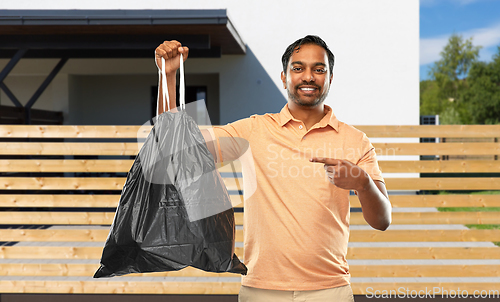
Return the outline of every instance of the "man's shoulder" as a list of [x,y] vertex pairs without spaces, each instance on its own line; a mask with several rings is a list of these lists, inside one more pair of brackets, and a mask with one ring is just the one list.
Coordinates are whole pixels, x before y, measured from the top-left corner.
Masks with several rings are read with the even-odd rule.
[[280,119],[279,117],[279,113],[266,113],[264,114],[254,114],[246,118],[241,119],[238,121],[244,121],[252,123],[262,123],[266,122],[279,123]]
[[365,136],[365,133],[364,132],[349,124],[339,121],[338,124],[339,128],[339,132],[343,132],[344,135],[348,137],[361,137]]

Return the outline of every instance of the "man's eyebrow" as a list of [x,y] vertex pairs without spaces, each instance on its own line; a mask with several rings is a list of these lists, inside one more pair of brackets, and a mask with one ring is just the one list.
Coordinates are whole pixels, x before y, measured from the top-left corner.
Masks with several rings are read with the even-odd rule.
[[[304,65],[302,61],[293,61],[295,62],[291,62],[290,65]],[[313,65],[315,66],[322,66],[326,67],[326,64],[321,62],[318,62]]]

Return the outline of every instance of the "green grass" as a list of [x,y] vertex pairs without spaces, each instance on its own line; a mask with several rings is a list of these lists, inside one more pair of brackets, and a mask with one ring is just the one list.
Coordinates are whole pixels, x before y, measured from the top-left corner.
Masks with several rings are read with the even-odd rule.
[[[438,211],[445,212],[495,212],[500,211],[500,207],[437,207]],[[467,195],[500,195],[500,191],[478,191],[463,193],[452,192],[446,191],[441,191],[440,190],[439,195],[458,195],[462,194]]]
[[[500,207],[437,207],[438,211],[445,212],[500,212]],[[466,193],[458,192],[441,191],[437,194],[442,195],[467,194],[468,195],[499,195],[500,191],[484,191],[464,192]],[[500,229],[500,224],[470,224],[465,226],[471,229],[479,229],[483,230],[492,229]],[[495,245],[500,246],[500,242],[493,242]]]
[[468,195],[499,195],[500,193],[500,191],[482,191],[464,192],[457,192],[443,191],[439,191],[438,195],[457,195],[461,194]]
[[500,207],[439,207],[438,210],[442,212],[496,212],[500,211]]

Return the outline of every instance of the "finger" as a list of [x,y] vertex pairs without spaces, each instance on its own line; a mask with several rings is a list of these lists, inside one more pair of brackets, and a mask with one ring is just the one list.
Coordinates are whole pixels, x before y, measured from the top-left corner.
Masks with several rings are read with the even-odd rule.
[[335,179],[334,175],[328,174],[327,173],[327,177],[329,181],[329,182],[335,185]]
[[331,158],[317,157],[313,157],[309,160],[312,162],[323,163],[327,165],[338,165],[343,161],[336,159]]
[[179,41],[175,40],[171,40],[170,43],[171,44],[175,47],[177,47],[177,48],[181,46],[181,43]]
[[178,48],[179,52],[183,54],[184,60],[184,62],[187,58],[189,54],[189,48],[184,46],[185,47],[180,47]]
[[161,47],[165,50],[166,54],[165,59],[170,59],[174,57],[174,53],[173,52],[177,50],[177,44],[171,41],[165,41],[162,46],[164,47]]
[[179,52],[178,51],[178,47],[172,47],[172,54],[171,52],[172,57],[170,58],[177,58]]
[[330,165],[324,165],[324,168],[327,173],[332,173],[334,174],[336,170],[335,167],[336,166]]
[[160,45],[160,46],[156,48],[155,53],[157,57],[160,57],[164,55],[165,54],[165,50],[161,47],[164,45]]

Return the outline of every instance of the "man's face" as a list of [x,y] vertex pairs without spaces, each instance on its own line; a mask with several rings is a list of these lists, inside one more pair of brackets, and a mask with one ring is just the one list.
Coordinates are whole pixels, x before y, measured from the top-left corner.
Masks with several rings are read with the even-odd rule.
[[328,67],[328,59],[326,51],[321,46],[314,44],[305,44],[294,50],[288,64],[286,75],[282,72],[281,78],[286,89],[287,89],[289,101],[293,102],[300,106],[313,107],[321,103],[327,96],[332,78],[331,73]]

